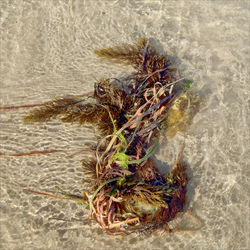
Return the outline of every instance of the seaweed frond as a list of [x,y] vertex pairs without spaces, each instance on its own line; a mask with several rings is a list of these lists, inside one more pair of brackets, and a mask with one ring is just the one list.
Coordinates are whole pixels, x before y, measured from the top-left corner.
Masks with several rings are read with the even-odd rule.
[[85,202],[84,201],[84,197],[83,197],[76,195],[70,194],[66,192],[58,186],[55,186],[56,189],[63,195],[71,200],[75,201],[79,204],[83,205],[87,208],[88,208],[88,204]]
[[[129,82],[117,79],[111,83],[110,79],[102,79],[95,84],[91,97],[87,99],[72,97],[59,99],[46,103],[30,112],[23,120],[27,122],[46,121],[56,117],[66,123],[75,123],[81,125],[90,124],[99,129],[103,137],[94,149],[85,152],[95,153],[94,158],[82,160],[83,179],[87,184],[87,188],[82,197],[69,194],[58,187],[59,192],[65,196],[59,199],[73,200],[85,205],[89,210],[89,218],[94,218],[105,232],[116,235],[146,229],[156,229],[165,225],[175,217],[178,212],[183,211],[188,179],[184,164],[180,162],[182,148],[173,164],[172,171],[164,176],[158,169],[151,158],[157,148],[159,139],[165,124],[168,137],[174,136],[177,132],[185,132],[199,106],[199,99],[188,92],[192,82],[182,78],[176,79],[175,69],[171,68],[171,64],[167,56],[160,53],[154,45],[151,40],[141,39],[138,43],[130,45],[124,45],[94,51],[98,56],[120,63],[124,63],[132,65],[136,71],[130,78]],[[30,191],[36,193],[56,198],[58,197],[49,194]],[[129,87],[126,92],[123,84],[128,82]],[[181,90],[177,83],[182,83]]]
[[148,57],[155,57],[155,59],[159,58],[160,56],[159,52],[151,45],[148,39],[143,38],[136,44],[123,44],[119,46],[110,47],[102,49],[96,50],[93,52],[97,55],[102,58],[108,59],[114,61],[112,62],[117,63],[132,64],[136,69],[140,66],[144,63],[145,63]]
[[69,123],[77,123],[80,125],[88,124],[92,124],[99,129],[101,133],[105,135],[112,134],[113,130],[113,125],[106,108],[98,104],[92,104],[88,103],[88,104],[77,105],[68,109],[66,113],[61,119],[62,122]]
[[65,113],[69,106],[73,106],[74,105],[78,102],[76,99],[70,98],[60,98],[62,99],[58,99],[44,103],[40,108],[37,108],[30,111],[28,115],[26,115],[23,119],[24,122],[32,122],[30,123],[39,122],[47,122],[53,118],[54,118],[61,114]]
[[167,136],[169,139],[174,137],[177,133],[182,133],[186,132],[191,123],[193,118],[198,111],[199,109],[200,102],[200,98],[191,94],[187,91],[181,95],[173,102],[168,111],[167,116]]
[[[171,64],[167,56],[162,54],[153,46],[149,40],[143,38],[136,44],[132,45],[128,44],[124,44],[120,46],[111,47],[104,49],[96,50],[93,52],[99,56],[99,57],[111,60],[115,63],[123,63],[131,65],[137,70],[136,77],[136,81],[139,82],[144,81],[145,77],[154,74],[149,79],[150,84],[158,82],[166,83],[174,80],[174,75],[176,70],[170,68]],[[153,73],[157,71],[157,74]]]
[[121,63],[138,65],[143,59],[143,53],[148,40],[145,39],[141,39],[138,43],[138,44],[133,45],[127,44],[123,44],[123,45],[106,48],[97,50],[94,51],[95,54],[102,58],[108,59],[111,60],[116,63]]
[[125,91],[110,83],[109,79],[101,79],[99,82],[95,83],[95,90],[94,95],[98,102],[99,103],[103,105],[114,106],[120,109],[121,110],[128,109],[133,103],[133,97],[125,93]]
[[84,176],[84,181],[87,181],[89,183],[93,181],[96,181],[97,177],[96,172],[96,161],[92,160],[86,161],[88,160],[82,160],[82,165]]
[[150,215],[153,217],[156,215],[158,210],[162,208],[167,208],[167,205],[162,198],[164,192],[157,187],[153,187],[153,186],[142,183],[139,183],[131,187],[127,190],[122,192],[121,195],[123,202],[119,204],[120,215],[123,216],[127,214],[132,214],[136,215],[141,218],[145,217],[146,215]]

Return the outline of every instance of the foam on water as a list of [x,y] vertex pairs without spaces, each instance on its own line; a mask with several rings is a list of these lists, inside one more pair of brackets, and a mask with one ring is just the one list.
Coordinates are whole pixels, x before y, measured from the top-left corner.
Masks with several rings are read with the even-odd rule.
[[[0,50],[1,63],[0,72],[0,106],[41,103],[56,97],[92,91],[95,81],[102,77],[117,77],[126,75],[132,72],[132,68],[102,62],[93,54],[92,50],[117,44],[135,42],[141,37],[154,38],[170,56],[182,75],[194,82],[192,87],[202,98],[203,102],[201,111],[196,115],[187,137],[183,158],[189,165],[188,201],[185,209],[202,221],[202,226],[197,232],[156,235],[133,235],[123,238],[112,238],[103,233],[95,223],[87,224],[87,210],[73,202],[57,200],[24,192],[25,189],[56,193],[55,184],[67,191],[80,195],[85,185],[82,181],[82,172],[80,160],[88,156],[83,153],[75,154],[76,150],[96,142],[96,137],[92,128],[84,128],[54,122],[32,126],[22,123],[22,117],[28,110],[1,110],[0,117],[1,153],[8,154],[55,149],[65,151],[53,154],[16,157],[1,157],[0,174],[1,191],[0,212],[0,245],[2,249],[156,249],[248,249],[249,223],[249,169],[249,87],[249,1],[226,0],[222,1],[148,0],[149,1],[109,0],[41,1],[31,0],[9,1],[5,0],[0,2],[1,45]],[[179,135],[172,140],[162,143],[154,158],[157,164],[163,171],[170,165],[183,142],[183,136]],[[197,226],[187,215],[182,215],[188,217],[190,225]]]

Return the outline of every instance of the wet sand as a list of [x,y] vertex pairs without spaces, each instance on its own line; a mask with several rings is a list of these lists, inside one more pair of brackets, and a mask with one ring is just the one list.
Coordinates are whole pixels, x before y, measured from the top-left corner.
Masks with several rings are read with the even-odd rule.
[[[188,213],[181,214],[176,223],[180,229],[185,227],[193,231],[170,234],[133,234],[123,238],[106,236],[98,227],[95,222],[87,223],[87,210],[73,202],[53,199],[25,192],[28,189],[57,194],[56,185],[67,191],[80,195],[86,184],[82,182],[82,172],[80,160],[89,156],[85,153],[75,153],[96,142],[97,137],[92,127],[79,127],[54,121],[47,124],[28,125],[22,123],[22,117],[29,109],[20,109],[0,110],[0,154],[18,154],[27,152],[60,150],[50,154],[35,154],[23,156],[0,157],[0,186],[1,190],[0,213],[0,249],[184,249],[249,249],[249,135],[249,40],[249,18],[250,2],[246,0],[200,1],[173,0],[123,1],[104,0],[89,1],[54,1],[50,0],[38,1],[0,1],[1,44],[0,51],[0,106],[42,103],[56,97],[82,94],[92,91],[95,81],[103,77],[120,77],[132,73],[132,68],[108,63],[100,60],[92,53],[94,49],[125,43],[135,42],[142,37],[153,38],[161,48],[167,52],[182,76],[193,81],[192,89],[200,95],[203,101],[201,110],[195,117],[186,138],[183,160],[187,162],[190,179],[188,187],[188,199],[185,209]],[[184,135],[179,135],[174,138],[161,144],[154,158],[157,165],[164,171],[171,165],[184,139]],[[202,225],[196,232],[198,225],[189,213],[199,219]]]

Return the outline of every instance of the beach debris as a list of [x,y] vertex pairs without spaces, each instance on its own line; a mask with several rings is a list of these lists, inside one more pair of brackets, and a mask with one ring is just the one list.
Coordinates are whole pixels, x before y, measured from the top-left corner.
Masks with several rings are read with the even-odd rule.
[[133,75],[124,80],[123,84],[126,84],[126,91],[120,86],[121,80],[111,79],[102,79],[95,84],[93,95],[62,98],[50,101],[30,111],[24,118],[24,122],[47,122],[52,119],[59,118],[62,122],[77,123],[81,125],[89,123],[98,127],[102,137],[95,149],[95,157],[90,161],[82,160],[84,173],[89,175],[94,181],[92,186],[89,190],[85,190],[82,199],[75,198],[60,189],[59,191],[68,199],[83,203],[89,210],[89,217],[96,220],[104,232],[115,235],[126,234],[147,229],[156,229],[161,228],[174,218],[178,212],[183,211],[187,189],[188,178],[185,164],[180,162],[180,153],[170,173],[164,175],[160,173],[152,160],[152,156],[157,148],[160,136],[171,138],[178,132],[185,132],[194,114],[191,103],[198,109],[199,99],[189,93],[191,82],[176,78],[176,69],[172,67],[168,57],[159,53],[149,40],[143,38],[136,44],[119,46],[96,50],[95,54],[102,58],[117,63],[132,65],[135,71]]
[[191,124],[193,118],[198,111],[199,109],[200,104],[200,100],[199,96],[190,93],[190,92],[186,91],[175,99],[169,108],[167,114],[167,138],[171,139],[172,138],[178,133],[185,133]]

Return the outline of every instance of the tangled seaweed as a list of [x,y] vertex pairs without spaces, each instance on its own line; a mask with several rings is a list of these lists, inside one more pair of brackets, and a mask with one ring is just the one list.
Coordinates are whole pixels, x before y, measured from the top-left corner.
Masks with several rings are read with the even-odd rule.
[[[185,171],[185,164],[179,162],[180,154],[175,162],[170,173],[164,175],[160,173],[151,158],[157,147],[161,132],[167,129],[167,135],[172,138],[178,130],[184,131],[186,127],[186,122],[190,120],[191,114],[187,112],[188,100],[186,89],[190,87],[190,82],[176,79],[176,69],[173,69],[166,55],[161,55],[146,38],[133,45],[125,45],[104,49],[96,50],[95,54],[102,58],[108,59],[116,63],[122,63],[132,65],[135,70],[134,76],[127,79],[127,91],[118,86],[120,81],[104,79],[95,84],[93,96],[87,98],[79,97],[62,98],[48,102],[42,106],[34,109],[23,119],[27,122],[46,122],[53,118],[59,117],[62,122],[77,123],[81,125],[88,123],[93,124],[98,128],[103,137],[96,147],[96,157],[90,161],[83,161],[84,172],[90,175],[96,181],[91,190],[87,191],[82,199],[77,199],[89,208],[89,218],[94,218],[105,232],[116,235],[146,229],[156,229],[164,226],[175,217],[177,213],[183,210],[187,188],[188,177]],[[70,199],[76,200],[61,190],[59,190]],[[195,99],[196,107],[199,99]]]

